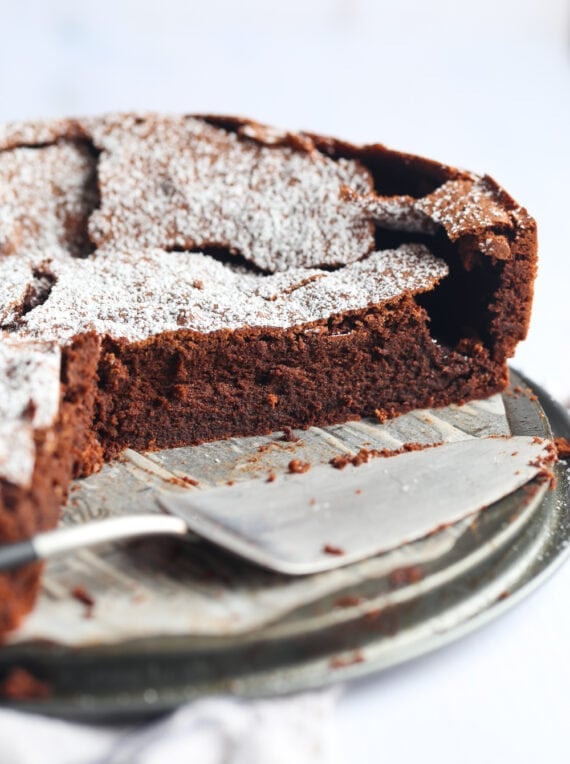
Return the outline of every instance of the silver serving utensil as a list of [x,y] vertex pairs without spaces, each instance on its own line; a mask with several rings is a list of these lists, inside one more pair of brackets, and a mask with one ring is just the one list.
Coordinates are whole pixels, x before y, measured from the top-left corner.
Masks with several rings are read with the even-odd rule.
[[548,451],[549,441],[523,436],[504,438],[473,438],[386,458],[376,458],[363,465],[340,470],[321,464],[304,473],[279,475],[273,482],[251,481],[199,491],[161,491],[156,498],[167,514],[146,514],[104,520],[39,534],[27,541],[0,546],[0,571],[41,559],[46,560],[78,548],[135,537],[154,535],[185,535],[190,531],[217,545],[262,566],[289,575],[303,575],[334,569],[378,554],[417,539],[487,507],[527,483],[541,471],[541,462],[553,460]]

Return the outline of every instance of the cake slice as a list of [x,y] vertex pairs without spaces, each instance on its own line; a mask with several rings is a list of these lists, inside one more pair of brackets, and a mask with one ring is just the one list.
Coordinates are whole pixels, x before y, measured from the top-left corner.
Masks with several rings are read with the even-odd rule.
[[[364,416],[391,417],[418,407],[449,405],[493,394],[507,385],[507,360],[527,331],[536,266],[535,222],[492,180],[377,145],[359,147],[317,135],[288,133],[236,118],[122,114],[88,119],[12,124],[0,130],[0,540],[13,542],[55,525],[72,476],[87,475],[128,447],[141,450],[187,445],[215,439],[265,433],[284,428],[332,424]],[[0,576],[0,631],[13,628],[34,601],[41,567],[34,565]]]

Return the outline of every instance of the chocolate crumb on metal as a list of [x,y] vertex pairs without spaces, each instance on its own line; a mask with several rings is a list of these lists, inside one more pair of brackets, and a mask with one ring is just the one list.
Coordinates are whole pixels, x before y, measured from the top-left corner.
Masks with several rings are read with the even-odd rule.
[[[529,461],[529,466],[535,467],[540,470],[536,478],[537,481],[543,483],[548,481],[551,491],[556,487],[557,480],[555,475],[551,468],[558,459],[558,455],[556,446],[554,442],[548,442],[545,448],[545,453],[540,455],[536,459]],[[540,443],[544,440],[535,436],[532,443]]]
[[388,458],[412,451],[417,451],[439,446],[444,442],[429,444],[424,444],[416,442],[409,442],[396,449],[375,449],[361,448],[356,455],[351,456],[344,454],[336,456],[330,459],[329,464],[336,469],[343,469],[349,464],[356,467],[369,462],[373,458]]
[[349,595],[344,595],[336,599],[334,603],[335,607],[344,608],[356,607],[364,603],[365,599],[359,595],[355,595],[347,594]]
[[288,467],[288,472],[295,474],[299,474],[307,472],[311,467],[311,463],[303,461],[299,459],[294,459],[289,462]]
[[283,428],[283,434],[279,439],[286,442],[297,442],[301,439],[295,435],[291,427],[287,426]]
[[196,480],[187,476],[181,475],[183,476],[172,476],[166,480],[167,483],[181,487],[197,487],[200,483]]
[[570,440],[564,437],[556,437],[554,440],[554,445],[557,452],[558,458],[563,460],[570,459]]
[[11,700],[35,700],[49,698],[52,694],[52,688],[49,683],[33,675],[28,669],[16,666],[10,669],[0,683],[0,697]]
[[85,617],[89,618],[93,617],[94,608],[96,603],[95,598],[89,593],[85,587],[81,586],[75,586],[71,592],[72,596],[81,603],[86,606]]
[[388,577],[391,588],[399,588],[411,584],[419,582],[423,577],[423,571],[421,567],[417,565],[411,565],[413,566],[404,567],[393,570]]
[[362,651],[358,649],[351,654],[346,656],[335,656],[331,659],[329,664],[331,669],[338,669],[361,663],[365,661]]

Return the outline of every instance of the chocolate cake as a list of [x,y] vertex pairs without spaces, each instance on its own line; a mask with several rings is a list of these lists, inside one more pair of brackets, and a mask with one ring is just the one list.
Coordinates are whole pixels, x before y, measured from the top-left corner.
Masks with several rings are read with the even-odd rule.
[[[391,417],[418,407],[442,406],[496,393],[507,384],[507,360],[527,331],[536,263],[535,222],[493,180],[377,145],[359,147],[319,135],[278,131],[247,120],[216,117],[121,114],[95,118],[14,124],[0,128],[0,540],[13,542],[55,525],[72,476],[88,475],[125,448],[156,449],[311,425],[326,425],[364,416]],[[0,631],[13,628],[34,602],[41,567],[34,565],[0,576]]]

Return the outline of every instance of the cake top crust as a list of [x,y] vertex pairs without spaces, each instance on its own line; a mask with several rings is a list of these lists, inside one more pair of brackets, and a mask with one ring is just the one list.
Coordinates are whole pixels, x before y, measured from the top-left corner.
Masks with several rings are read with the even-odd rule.
[[14,337],[67,341],[76,333],[91,330],[136,341],[163,331],[185,328],[205,332],[249,326],[290,326],[322,320],[336,311],[356,310],[410,292],[426,291],[447,274],[447,266],[419,245],[406,245],[395,252],[374,252],[375,223],[415,230],[432,230],[434,225],[424,211],[409,204],[407,199],[382,199],[374,194],[372,174],[359,161],[341,157],[334,159],[317,150],[309,139],[287,139],[287,135],[251,124],[234,133],[193,117],[112,115],[100,118],[5,128],[0,142],[0,326]]
[[512,229],[511,213],[486,179],[455,172],[425,197],[377,194],[371,170],[355,157],[327,155],[307,135],[286,133],[251,122],[237,121],[231,131],[198,117],[122,114],[89,119],[15,124],[0,128],[0,328],[12,337],[68,341],[74,334],[91,329],[135,341],[178,327],[204,332],[260,325],[284,327],[320,320],[337,311],[357,310],[404,293],[430,290],[447,272],[447,266],[422,247],[405,245],[396,254],[375,252],[374,227],[431,234],[442,226],[451,238],[490,232],[480,249],[493,256],[509,256],[495,241],[494,228]]

